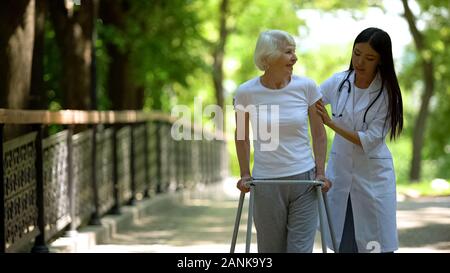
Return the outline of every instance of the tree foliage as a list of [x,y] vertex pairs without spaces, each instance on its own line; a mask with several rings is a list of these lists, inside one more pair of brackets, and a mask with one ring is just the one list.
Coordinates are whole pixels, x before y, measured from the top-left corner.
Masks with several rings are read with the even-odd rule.
[[[171,1],[121,1],[121,10],[124,22],[121,26],[107,24],[100,22],[99,27],[99,36],[101,40],[100,51],[106,53],[105,44],[112,43],[123,53],[127,53],[131,67],[129,76],[136,86],[144,87],[147,100],[146,107],[168,111],[170,110],[169,102],[171,97],[175,96],[171,90],[173,85],[188,86],[187,80],[188,76],[198,69],[204,69],[203,61],[200,54],[203,47],[201,38],[197,30],[199,23],[195,5],[198,1],[178,0]],[[106,67],[101,75],[106,78],[107,68],[111,60],[104,56],[101,65]],[[104,5],[113,4],[105,0]]]
[[[276,0],[243,1],[231,1],[231,9],[230,28],[232,31],[226,46],[225,69],[226,81],[231,82],[235,85],[241,83],[258,74],[256,67],[253,61],[253,56],[254,50],[259,33],[264,30],[271,29],[279,29],[284,30],[290,33],[294,36],[298,36],[298,26],[303,22],[296,16],[296,12],[292,2],[288,1]],[[207,29],[212,29],[208,22],[204,27],[207,39],[213,41],[217,36],[216,31],[211,32]],[[228,95],[233,91],[228,88]],[[228,103],[230,103],[230,96],[228,96]]]
[[433,64],[434,91],[430,103],[428,111],[428,121],[423,133],[425,139],[421,158],[425,159],[426,166],[431,166],[436,169],[435,175],[445,177],[449,177],[450,173],[450,160],[448,156],[450,152],[450,137],[448,133],[450,130],[450,126],[447,120],[450,109],[449,96],[450,72],[449,68],[450,64],[450,49],[446,46],[450,41],[449,5],[448,1],[425,1],[421,0],[416,2],[419,8],[419,12],[414,14],[417,20],[416,24],[421,26],[420,33],[423,38],[421,50],[417,50],[417,47],[409,47],[403,59],[402,71],[399,74],[399,79],[404,93],[408,94],[405,103],[405,121],[406,133],[412,135],[412,130],[415,125],[415,121],[418,115],[418,110],[422,103],[422,92],[424,84],[422,66],[425,61]]
[[[196,1],[175,0],[173,1],[133,1],[132,9],[128,27],[129,31],[125,39],[131,44],[132,60],[136,67],[135,71],[137,80],[141,81],[147,88],[147,92],[154,101],[150,104],[155,108],[160,109],[164,107],[157,102],[161,96],[167,98],[159,102],[169,102],[170,97],[177,94],[170,94],[174,83],[187,87],[187,77],[198,69],[205,69],[204,62],[201,56],[204,47],[202,38],[199,33],[198,29],[200,22],[195,9]],[[165,109],[169,110],[167,104]]]
[[420,17],[425,26],[423,32],[428,46],[426,51],[420,53],[427,58],[432,58],[435,66],[434,74],[435,82],[435,95],[431,102],[430,109],[430,122],[426,132],[426,139],[431,140],[426,142],[424,154],[426,158],[437,161],[442,175],[450,176],[450,160],[448,155],[450,154],[450,124],[447,119],[450,115],[450,49],[447,44],[450,44],[450,5],[448,1],[442,0],[427,1],[421,0],[416,2],[420,5]]

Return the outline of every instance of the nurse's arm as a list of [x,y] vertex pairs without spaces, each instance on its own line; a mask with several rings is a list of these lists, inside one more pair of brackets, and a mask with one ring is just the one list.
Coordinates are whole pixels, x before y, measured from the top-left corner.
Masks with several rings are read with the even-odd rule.
[[327,147],[327,139],[325,129],[321,118],[317,112],[315,106],[311,105],[308,110],[313,145],[313,149],[316,166],[316,174],[317,176],[325,174],[325,163]]
[[335,131],[335,132],[343,137],[347,140],[361,147],[362,149],[362,144],[360,140],[359,134],[357,132],[349,130],[347,130],[339,126],[332,121],[328,124],[328,127]]
[[323,121],[323,123],[347,140],[361,147],[362,147],[362,143],[361,143],[359,135],[357,132],[345,129],[333,122],[328,113],[322,102],[319,101],[316,105],[316,109],[318,114],[321,118]]

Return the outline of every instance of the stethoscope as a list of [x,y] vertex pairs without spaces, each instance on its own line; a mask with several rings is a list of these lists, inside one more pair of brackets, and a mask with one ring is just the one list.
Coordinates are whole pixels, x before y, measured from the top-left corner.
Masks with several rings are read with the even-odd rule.
[[[340,84],[337,91],[338,93],[336,100],[336,110],[339,110],[338,109],[340,98],[344,85],[348,85],[347,96],[343,105],[341,109],[340,114],[336,114],[340,111],[335,111],[335,113],[332,112],[332,116],[335,117],[341,118],[343,115],[344,110],[351,93],[352,90],[351,85],[349,78],[353,70],[349,70],[349,71],[344,79]],[[365,111],[363,118],[363,124],[366,125],[366,116],[368,112],[369,109],[371,108],[381,95],[383,89],[384,83],[382,80],[382,84],[380,90],[377,95],[375,99],[372,101]]]

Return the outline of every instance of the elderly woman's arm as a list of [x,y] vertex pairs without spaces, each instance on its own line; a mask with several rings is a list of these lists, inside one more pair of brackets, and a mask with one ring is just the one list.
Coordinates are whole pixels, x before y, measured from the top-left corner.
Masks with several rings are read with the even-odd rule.
[[243,183],[251,179],[250,168],[250,151],[249,128],[249,113],[237,112],[235,115],[236,122],[235,139],[235,143],[238,160],[239,162],[241,179],[238,181],[237,186],[242,192],[248,192],[249,190]]
[[322,101],[318,100],[320,101],[315,104],[316,105],[316,109],[324,124],[349,141],[363,148],[358,132],[347,130],[339,126],[335,123],[333,121],[330,117]]
[[313,146],[313,151],[315,159],[316,167],[316,180],[323,180],[325,183],[323,190],[325,193],[331,187],[331,183],[325,178],[325,165],[327,146],[327,138],[323,122],[320,116],[316,110],[315,105],[311,105],[308,110]]

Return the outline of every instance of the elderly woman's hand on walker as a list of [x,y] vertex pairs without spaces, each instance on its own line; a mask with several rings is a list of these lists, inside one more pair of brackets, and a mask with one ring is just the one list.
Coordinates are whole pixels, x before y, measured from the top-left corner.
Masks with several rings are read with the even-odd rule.
[[250,191],[250,189],[249,187],[245,185],[245,182],[252,180],[252,177],[249,175],[245,175],[241,177],[241,178],[237,183],[237,188],[242,192],[246,193]]
[[316,179],[314,179],[320,181],[324,182],[323,186],[322,187],[322,192],[326,193],[332,186],[332,182],[329,180],[323,175],[318,174],[320,175],[316,175]]

